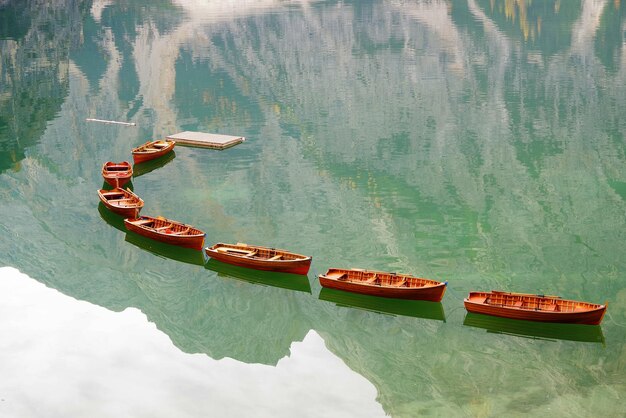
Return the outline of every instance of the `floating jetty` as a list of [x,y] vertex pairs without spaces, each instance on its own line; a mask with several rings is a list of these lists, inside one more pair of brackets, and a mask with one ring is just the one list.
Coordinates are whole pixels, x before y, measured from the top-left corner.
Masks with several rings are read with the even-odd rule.
[[175,141],[179,145],[199,147],[223,150],[224,149],[234,146],[245,141],[244,137],[226,135],[189,131],[185,131],[172,135],[166,137],[166,138]]

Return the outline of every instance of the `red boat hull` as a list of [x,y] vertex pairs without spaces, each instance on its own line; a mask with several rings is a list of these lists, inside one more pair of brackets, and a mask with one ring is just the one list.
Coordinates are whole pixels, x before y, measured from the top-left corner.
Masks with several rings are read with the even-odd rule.
[[128,230],[148,238],[168,244],[198,250],[202,250],[204,244],[205,234],[191,235],[173,235],[165,233],[153,231],[131,223],[129,219],[125,219],[124,223],[127,229]]
[[132,153],[133,157],[134,164],[138,164],[144,162],[158,158],[165,155],[173,150],[175,146],[175,141],[167,141],[168,146],[162,148],[157,151],[144,151],[140,150],[143,146],[149,145],[153,143],[161,142],[163,141],[152,141],[147,143],[140,147],[133,149]]
[[439,285],[419,288],[395,288],[348,282],[325,278],[322,274],[319,278],[320,283],[323,287],[341,290],[356,293],[373,296],[389,298],[413,300],[420,300],[437,302],[441,302],[447,286],[443,283]]
[[607,306],[585,302],[562,299],[557,296],[536,295],[494,291],[490,292],[471,292],[464,300],[465,309],[469,312],[506,318],[542,322],[599,325],[606,311]]

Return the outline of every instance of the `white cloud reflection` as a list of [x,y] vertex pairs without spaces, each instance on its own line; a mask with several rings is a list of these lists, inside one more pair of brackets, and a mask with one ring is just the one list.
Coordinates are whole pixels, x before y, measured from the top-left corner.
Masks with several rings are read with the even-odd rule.
[[214,360],[204,355],[183,353],[139,311],[131,308],[118,314],[86,302],[76,300],[49,288],[10,267],[0,268],[0,396],[0,416],[64,416],[148,416],[152,417],[211,416],[247,416],[264,417],[291,416],[331,417],[352,416],[385,416],[382,407],[375,402],[376,390],[372,384],[349,368],[325,347],[323,339],[314,331],[310,331],[303,341],[292,343],[290,357],[282,358],[275,367],[257,364],[246,364],[229,358]]
[[202,0],[174,0],[172,3],[178,5],[187,11],[191,19],[199,19],[205,21],[216,21],[229,19],[252,15],[261,12],[263,13],[275,9],[282,9],[296,5],[305,6],[315,1],[301,0]]

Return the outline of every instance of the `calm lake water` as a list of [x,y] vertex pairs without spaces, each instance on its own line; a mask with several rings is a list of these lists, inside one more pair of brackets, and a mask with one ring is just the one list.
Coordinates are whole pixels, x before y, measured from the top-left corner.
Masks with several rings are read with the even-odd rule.
[[[576,1],[337,1],[59,0],[45,2],[0,0],[0,265],[0,327],[0,416],[395,416],[489,417],[506,416],[622,417],[626,407],[626,2],[602,0]],[[201,253],[159,245],[125,232],[122,220],[99,207],[96,190],[102,187],[102,162],[129,160],[132,146],[184,130],[245,136],[245,143],[224,151],[177,147],[173,156],[136,169],[131,187],[146,201],[142,214],[167,216],[206,230],[207,242],[241,242],[284,248],[314,257],[308,277],[263,274],[205,260]],[[462,301],[469,291],[492,289],[556,295],[610,305],[601,327],[538,325],[466,314]],[[357,267],[409,273],[450,283],[442,304],[382,300],[322,290],[316,277],[330,267]],[[135,122],[134,127],[85,122],[86,117]]]

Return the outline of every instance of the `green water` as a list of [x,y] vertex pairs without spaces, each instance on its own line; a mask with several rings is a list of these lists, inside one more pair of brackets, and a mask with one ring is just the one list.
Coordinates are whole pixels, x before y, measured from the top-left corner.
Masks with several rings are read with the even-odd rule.
[[[580,1],[278,2],[244,2],[134,1],[0,2],[0,266],[10,266],[71,297],[117,312],[136,307],[183,352],[274,366],[312,329],[322,337],[328,349],[376,387],[378,404],[391,416],[622,416],[626,403],[626,4],[618,1]],[[308,278],[288,279],[205,262],[201,255],[156,245],[125,233],[122,222],[99,208],[96,190],[102,186],[102,162],[129,160],[131,147],[184,129],[245,136],[246,142],[223,152],[177,146],[175,156],[140,169],[131,184],[146,202],[142,214],[167,216],[193,225],[207,232],[207,242],[242,242],[284,248],[314,257]],[[467,317],[461,299],[471,290],[493,289],[552,294],[599,303],[610,302],[602,327],[589,330],[536,327]],[[316,276],[330,267],[356,267],[410,273],[450,283],[441,305],[389,303],[322,291]],[[136,122],[135,128],[86,122],[89,117]]]

